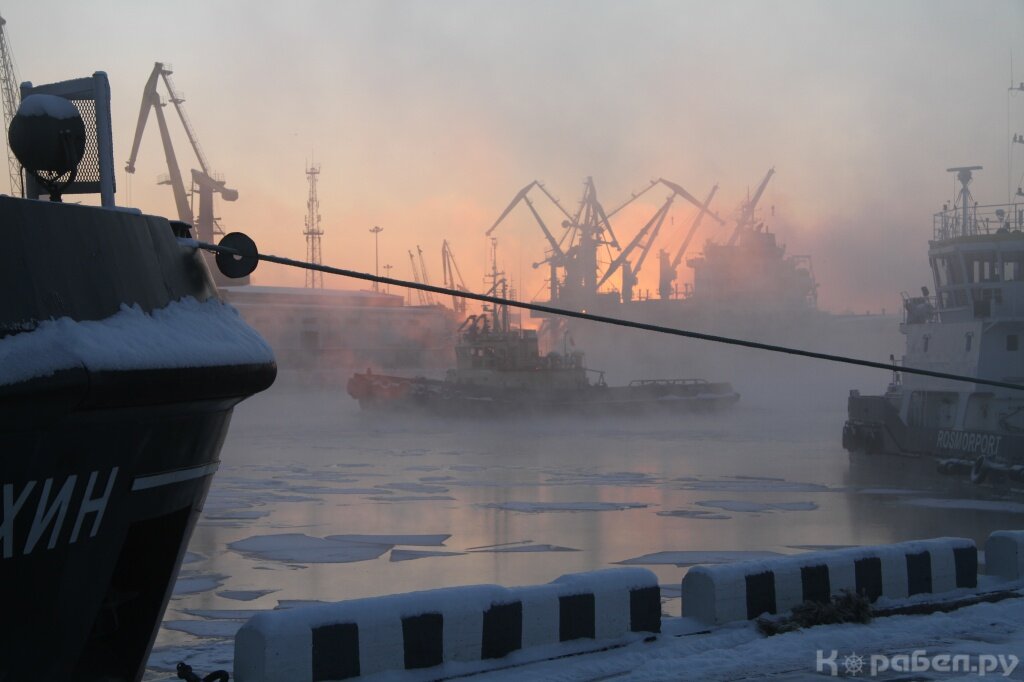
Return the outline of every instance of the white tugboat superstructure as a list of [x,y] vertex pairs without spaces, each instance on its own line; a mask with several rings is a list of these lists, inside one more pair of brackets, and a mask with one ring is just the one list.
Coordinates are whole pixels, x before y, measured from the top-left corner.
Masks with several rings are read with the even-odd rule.
[[933,456],[945,460],[941,469],[965,468],[978,483],[995,470],[1013,478],[1024,478],[1024,202],[982,206],[975,203],[968,187],[978,166],[950,168],[961,185],[955,202],[935,215],[933,238],[929,243],[929,259],[934,281],[934,296],[924,287],[920,297],[904,296],[904,320],[900,327],[906,338],[903,366],[1021,385],[1020,390],[905,373],[896,375],[885,396],[863,396],[852,390],[842,442],[847,450]]

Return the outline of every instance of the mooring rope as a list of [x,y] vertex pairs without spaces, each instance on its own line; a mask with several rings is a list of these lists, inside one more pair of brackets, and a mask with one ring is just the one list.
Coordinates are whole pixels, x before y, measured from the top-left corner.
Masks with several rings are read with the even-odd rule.
[[879,362],[839,355],[805,350],[784,346],[610,317],[579,311],[442,287],[281,257],[256,252],[254,243],[250,249],[211,244],[191,239],[181,239],[185,243],[215,253],[233,257],[238,262],[254,259],[372,282],[430,292],[554,315],[699,340],[845,364],[1015,390],[1024,390],[1024,385],[1020,384]]

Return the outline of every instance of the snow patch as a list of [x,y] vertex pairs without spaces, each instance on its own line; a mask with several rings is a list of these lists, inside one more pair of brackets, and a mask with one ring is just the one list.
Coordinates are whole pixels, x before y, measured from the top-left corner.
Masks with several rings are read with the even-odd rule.
[[75,321],[68,317],[41,321],[33,331],[8,336],[0,340],[0,385],[14,384],[36,378],[50,376],[59,371],[82,367],[91,371],[123,371],[145,369],[164,369],[269,363],[273,361],[273,353],[262,337],[246,324],[233,307],[216,299],[200,302],[191,297],[187,297],[147,314],[140,306],[122,305],[118,313],[99,321]]

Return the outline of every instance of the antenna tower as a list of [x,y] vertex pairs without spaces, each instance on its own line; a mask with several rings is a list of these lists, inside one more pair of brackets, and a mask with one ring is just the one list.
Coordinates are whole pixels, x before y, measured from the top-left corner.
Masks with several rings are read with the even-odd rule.
[[[8,130],[19,105],[19,92],[18,81],[13,62],[12,53],[9,45],[5,28],[6,21],[0,16],[0,96],[2,100],[4,120],[4,131]],[[10,189],[12,196],[24,197],[24,187],[21,166],[8,145],[8,160],[10,180]]]
[[[317,184],[320,167],[317,163],[307,168],[306,173],[309,186],[309,193],[307,201],[307,215],[305,219],[305,229],[304,234],[306,238],[307,248],[306,260],[311,263],[321,265],[321,238],[323,232],[320,226],[319,202],[317,195]],[[306,288],[323,288],[323,273],[318,271],[306,270],[305,284]]]

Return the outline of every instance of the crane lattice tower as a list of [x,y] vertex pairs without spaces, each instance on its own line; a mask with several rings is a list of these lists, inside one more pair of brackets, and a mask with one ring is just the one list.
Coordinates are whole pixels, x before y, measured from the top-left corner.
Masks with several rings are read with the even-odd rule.
[[[317,195],[317,182],[321,167],[317,164],[307,168],[306,173],[309,186],[309,193],[307,201],[307,215],[305,219],[305,234],[307,246],[307,262],[321,265],[321,238],[323,232],[320,226],[319,202]],[[310,288],[323,288],[323,273],[318,271],[306,270],[305,287]]]
[[[17,76],[14,67],[12,54],[5,30],[6,21],[0,16],[0,95],[2,102],[4,121],[4,131],[8,130],[18,107],[20,99]],[[19,197],[24,196],[23,176],[21,166],[8,146],[8,159],[11,195]]]

